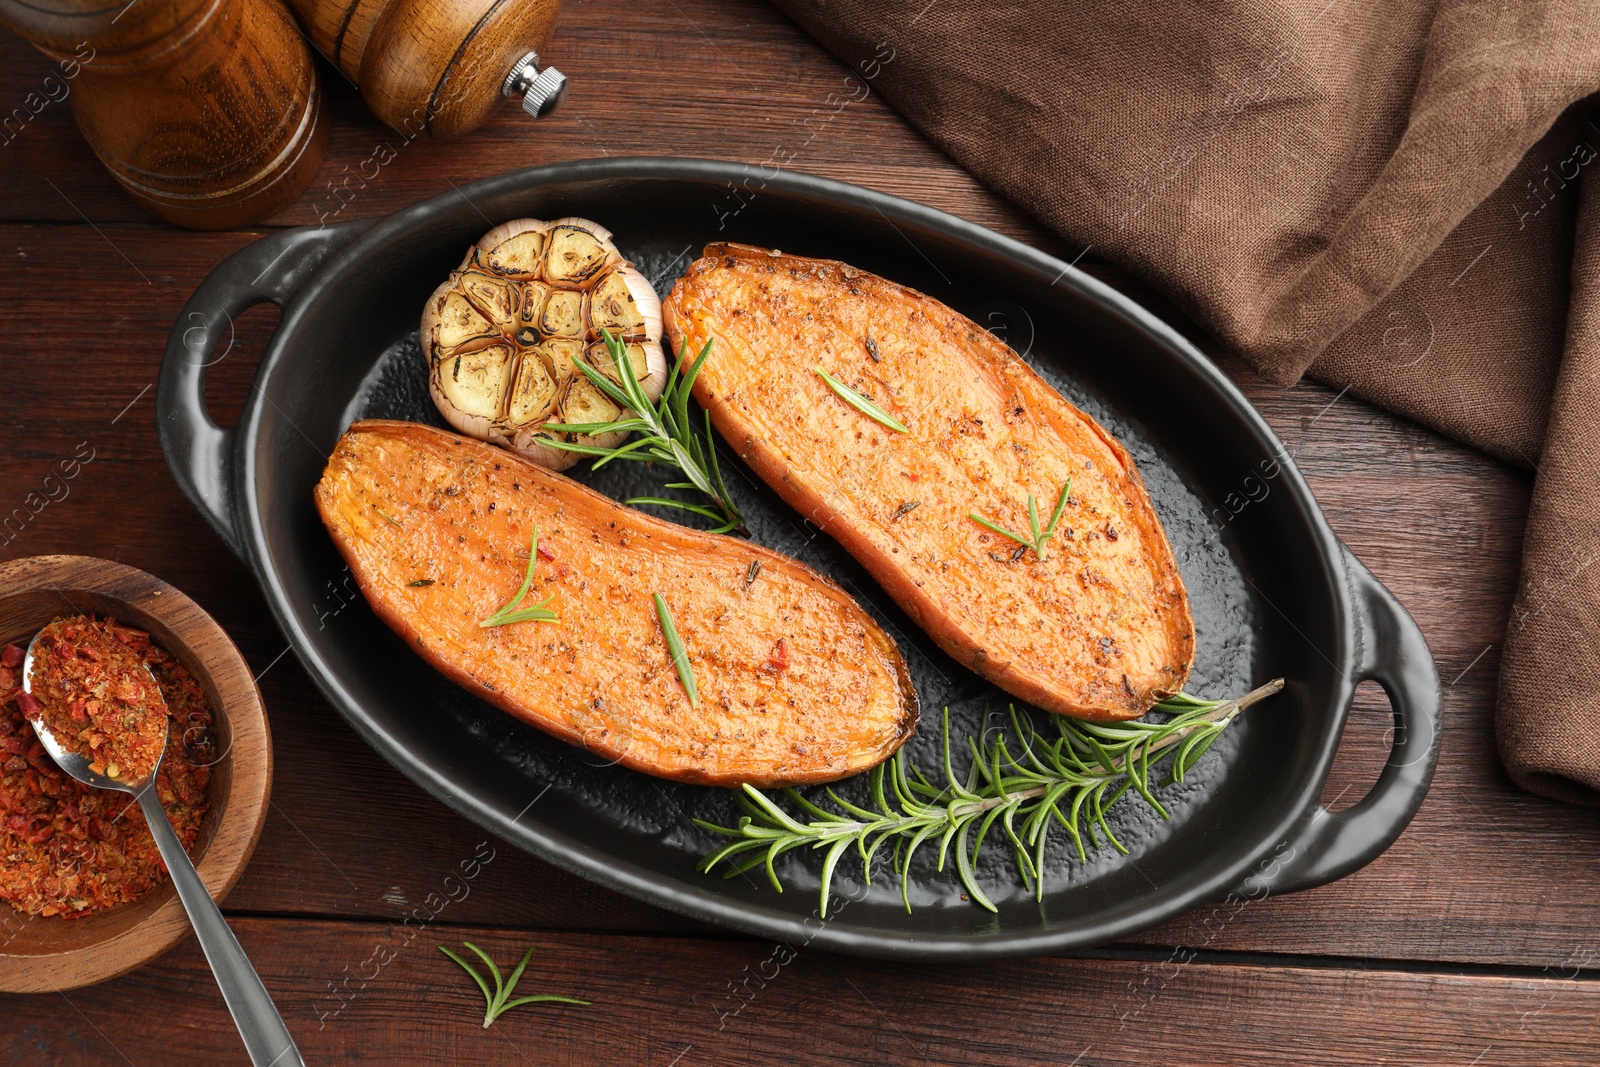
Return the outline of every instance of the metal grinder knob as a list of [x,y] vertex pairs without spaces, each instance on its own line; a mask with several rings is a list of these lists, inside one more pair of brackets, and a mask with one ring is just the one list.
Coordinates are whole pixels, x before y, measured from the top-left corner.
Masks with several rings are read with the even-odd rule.
[[521,105],[526,112],[536,118],[542,118],[556,109],[565,93],[567,77],[554,67],[538,68],[539,58],[537,52],[529,52],[509,72],[502,86],[502,95],[522,94]]

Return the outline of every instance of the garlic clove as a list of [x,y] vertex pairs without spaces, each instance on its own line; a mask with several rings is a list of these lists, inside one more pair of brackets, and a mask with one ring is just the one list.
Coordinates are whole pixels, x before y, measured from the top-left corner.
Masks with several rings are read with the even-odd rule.
[[509,398],[508,423],[514,427],[521,428],[537,421],[541,427],[558,390],[557,379],[550,372],[542,359],[525,357],[519,363],[513,388]]
[[512,371],[512,349],[509,345],[498,344],[463,352],[459,351],[442,366],[441,389],[457,409],[470,418],[493,419],[500,414],[499,396],[510,382]]
[[560,339],[552,338],[539,347],[551,374],[558,380],[563,382],[570,378],[582,377],[575,364],[575,360],[585,355],[582,342],[575,339]]
[[485,342],[497,335],[493,325],[471,302],[466,296],[458,292],[449,292],[438,298],[437,302],[439,306],[432,338],[435,345],[441,349],[454,350],[475,341]]
[[519,288],[505,285],[501,279],[491,274],[472,271],[463,273],[459,288],[466,299],[487,315],[499,332],[516,329],[518,310],[522,295]]
[[507,229],[517,224],[513,223],[493,230],[478,242],[478,247],[485,252],[484,261],[487,266],[503,274],[515,277],[535,277],[539,274],[547,237],[540,229]]
[[546,260],[546,276],[553,282],[581,282],[596,275],[607,261],[607,245],[586,229],[571,225],[558,227],[551,232]]
[[591,312],[590,319],[595,328],[604,328],[616,335],[628,337],[636,336],[644,329],[645,319],[629,287],[627,278],[621,270],[612,270],[599,279],[590,293]]
[[539,328],[546,336],[576,338],[584,336],[587,326],[585,321],[583,295],[580,291],[568,290],[559,290],[551,293],[539,321]]

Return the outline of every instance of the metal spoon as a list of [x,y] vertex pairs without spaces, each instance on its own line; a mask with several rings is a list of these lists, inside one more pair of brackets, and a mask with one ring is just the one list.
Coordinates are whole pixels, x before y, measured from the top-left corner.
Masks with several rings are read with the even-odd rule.
[[[28,716],[29,722],[45,750],[66,773],[89,786],[132,794],[138,803],[249,1054],[255,1067],[305,1067],[292,1037],[250,961],[203,884],[160,803],[154,784],[166,747],[144,779],[114,778],[91,771],[87,757],[64,749],[39,717]],[[22,667],[22,690],[32,695],[31,672],[37,635],[29,645]]]

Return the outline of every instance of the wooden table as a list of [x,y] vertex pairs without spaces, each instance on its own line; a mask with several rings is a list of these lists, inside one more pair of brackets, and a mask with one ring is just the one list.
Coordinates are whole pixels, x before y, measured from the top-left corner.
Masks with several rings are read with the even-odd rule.
[[[183,500],[162,462],[153,420],[152,387],[168,330],[194,285],[254,233],[193,234],[162,227],[134,206],[95,163],[62,104],[51,104],[0,148],[0,514],[19,506],[57,460],[87,446],[94,454],[68,492],[0,543],[0,559],[59,551],[98,555],[145,568],[185,589],[225,625],[259,673],[277,741],[274,804],[257,853],[225,908],[311,1062],[692,1064],[1425,1062],[1431,1064],[1592,1063],[1600,1040],[1600,827],[1593,813],[1530,797],[1509,784],[1492,747],[1492,702],[1531,483],[1527,475],[1312,382],[1286,391],[1264,384],[1226,353],[1220,359],[1292,449],[1339,534],[1416,615],[1444,678],[1447,725],[1435,786],[1413,824],[1390,851],[1358,874],[1317,890],[1245,905],[1203,909],[1129,941],[1079,956],[958,967],[873,963],[803,951],[774,977],[747,982],[774,946],[701,926],[596,888],[499,842],[468,896],[445,907],[405,952],[374,968],[374,946],[487,836],[430,798],[365,747],[315,690],[276,630],[248,573]],[[754,0],[567,0],[550,58],[573,78],[564,109],[536,126],[511,109],[462,144],[405,143],[371,117],[331,67],[332,147],[314,186],[272,226],[381,214],[478,177],[534,163],[613,154],[683,154],[761,162],[782,147],[795,167],[913,198],[1072,257],[1077,252],[983,190],[875,97],[832,111],[847,71],[774,9]],[[0,1057],[27,1064],[203,1064],[244,1062],[223,1005],[193,939],[135,974],[73,994],[0,998]],[[502,960],[539,946],[523,989],[580,994],[595,1007],[519,1009],[485,1032],[477,992],[433,946],[472,938]],[[1356,711],[1324,799],[1348,806],[1375,778],[1387,749],[1388,709],[1373,686]],[[212,409],[236,413],[276,310],[246,313],[232,353],[211,371]],[[43,59],[9,36],[0,41],[0,112],[19,104],[50,70]],[[1183,319],[1107,265],[1089,265],[1189,329]],[[383,144],[396,156],[368,181],[360,166]],[[756,990],[736,1014],[735,985]]]

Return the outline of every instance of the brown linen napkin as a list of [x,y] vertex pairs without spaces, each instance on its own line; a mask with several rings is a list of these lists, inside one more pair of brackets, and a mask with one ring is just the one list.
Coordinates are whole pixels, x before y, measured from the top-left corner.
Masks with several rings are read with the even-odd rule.
[[1571,737],[1600,738],[1600,710],[1568,697],[1600,686],[1600,525],[1587,491],[1599,482],[1600,363],[1600,122],[1584,98],[1600,90],[1600,0],[1258,0],[969,4],[951,0],[776,0],[962,166],[1066,236],[1153,282],[1273,381],[1287,385],[1309,373],[1537,473],[1519,589],[1502,659],[1498,735],[1505,766],[1523,788],[1561,799],[1600,805],[1600,743],[1573,747]]

